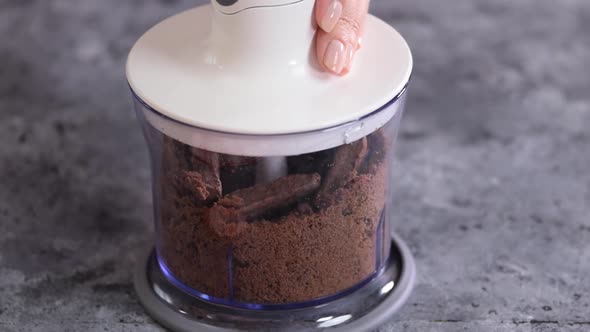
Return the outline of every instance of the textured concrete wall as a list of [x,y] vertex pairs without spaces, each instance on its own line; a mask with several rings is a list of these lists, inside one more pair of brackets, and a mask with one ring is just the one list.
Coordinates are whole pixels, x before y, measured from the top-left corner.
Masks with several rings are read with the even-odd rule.
[[[586,0],[471,0],[443,1],[431,0],[373,0],[372,11],[395,26],[407,37],[415,53],[416,67],[400,141],[396,179],[396,227],[412,247],[419,269],[418,284],[407,305],[380,331],[589,331],[590,321],[590,2]],[[128,49],[141,32],[165,16],[196,4],[192,1],[0,0],[0,331],[161,331],[135,300],[130,279],[132,265],[142,246],[151,241],[149,174],[147,154],[133,114],[124,75],[124,62]]]

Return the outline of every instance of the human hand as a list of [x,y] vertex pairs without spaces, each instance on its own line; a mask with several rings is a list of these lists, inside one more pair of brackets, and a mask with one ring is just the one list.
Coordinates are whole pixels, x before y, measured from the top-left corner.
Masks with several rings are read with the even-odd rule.
[[345,75],[350,71],[355,53],[360,48],[365,18],[368,12],[369,0],[316,0],[315,17],[319,28],[317,32],[316,41],[316,49],[318,61],[326,71],[340,75]]

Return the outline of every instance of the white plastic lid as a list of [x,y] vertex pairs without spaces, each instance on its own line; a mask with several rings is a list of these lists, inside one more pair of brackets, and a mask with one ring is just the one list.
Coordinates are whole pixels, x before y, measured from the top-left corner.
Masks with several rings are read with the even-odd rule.
[[372,133],[385,125],[399,112],[403,109],[405,96],[401,94],[400,99],[394,100],[369,116],[329,129],[290,134],[272,135],[253,135],[235,134],[208,130],[184,124],[155,112],[147,105],[140,100],[136,98],[136,107],[150,124],[160,132],[181,142],[197,148],[224,154],[258,157],[287,156],[306,154],[329,149],[356,141]]
[[382,107],[401,93],[408,82],[412,68],[412,59],[409,47],[399,33],[382,21],[372,16],[367,17],[362,49],[357,53],[352,71],[346,76],[341,77],[321,72],[315,61],[313,12],[314,0],[304,0],[294,3],[290,0],[282,0],[283,5],[267,6],[257,3],[269,0],[217,0],[227,5],[202,6],[168,18],[151,29],[140,38],[130,52],[127,65],[127,79],[134,93],[152,109],[174,120],[194,127],[234,134],[265,135],[301,133],[333,127],[356,120]]

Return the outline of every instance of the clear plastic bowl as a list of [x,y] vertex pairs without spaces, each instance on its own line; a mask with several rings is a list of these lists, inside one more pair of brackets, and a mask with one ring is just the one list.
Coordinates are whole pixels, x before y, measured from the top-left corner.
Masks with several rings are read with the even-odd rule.
[[170,283],[188,294],[217,304],[248,309],[286,309],[313,306],[339,298],[360,288],[370,282],[383,271],[389,257],[391,242],[391,204],[393,153],[405,96],[403,92],[397,99],[363,119],[337,127],[311,133],[260,136],[229,134],[188,126],[159,114],[135,96],[135,108],[149,147],[152,171],[153,204],[157,238],[156,248],[158,265]]

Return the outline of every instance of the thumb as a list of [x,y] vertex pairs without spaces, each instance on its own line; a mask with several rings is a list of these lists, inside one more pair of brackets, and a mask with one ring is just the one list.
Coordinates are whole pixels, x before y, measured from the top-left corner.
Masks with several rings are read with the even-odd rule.
[[315,15],[319,28],[316,39],[316,50],[319,63],[328,71],[337,74],[342,75],[346,74],[350,70],[355,53],[359,46],[359,41],[363,31],[365,19],[368,12],[369,0],[316,0]]

